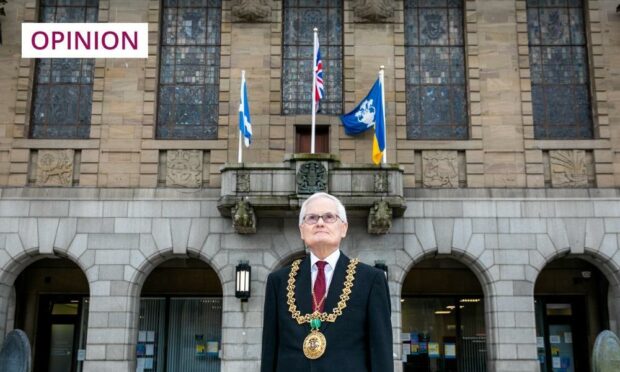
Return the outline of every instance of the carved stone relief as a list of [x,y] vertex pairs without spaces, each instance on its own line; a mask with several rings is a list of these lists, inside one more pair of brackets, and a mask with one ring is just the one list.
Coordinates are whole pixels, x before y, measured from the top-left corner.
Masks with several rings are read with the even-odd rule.
[[588,182],[585,150],[554,150],[549,151],[549,155],[551,166],[551,179],[553,187],[568,187],[575,188],[588,186]]
[[270,0],[235,0],[232,6],[232,14],[236,17],[243,21],[250,22],[263,21],[267,21],[271,11],[271,5]]
[[386,173],[381,172],[379,173],[375,173],[374,176],[374,191],[376,192],[383,193],[388,191],[388,178]]
[[245,193],[250,192],[250,174],[246,172],[238,172],[236,176],[236,191]]
[[353,6],[355,15],[356,16],[367,21],[374,22],[384,22],[393,16],[394,10],[394,5],[392,4],[392,0],[356,0]]
[[203,152],[200,150],[167,150],[166,169],[166,186],[171,187],[181,187],[196,188],[202,186],[203,156]]
[[435,188],[457,188],[459,184],[458,179],[458,164],[457,151],[422,151],[422,161],[423,173],[422,178],[424,187]]
[[239,201],[231,210],[232,217],[233,227],[236,232],[240,234],[247,234],[256,233],[256,216],[253,209],[252,205],[247,201]]
[[297,176],[297,192],[300,194],[313,194],[313,193],[327,190],[327,171],[321,162],[315,161],[309,161],[300,166]]
[[392,210],[386,201],[376,201],[370,209],[370,212],[368,218],[368,233],[373,234],[386,234],[391,227],[392,223]]
[[73,168],[74,150],[38,150],[36,184],[40,186],[71,186],[73,177]]

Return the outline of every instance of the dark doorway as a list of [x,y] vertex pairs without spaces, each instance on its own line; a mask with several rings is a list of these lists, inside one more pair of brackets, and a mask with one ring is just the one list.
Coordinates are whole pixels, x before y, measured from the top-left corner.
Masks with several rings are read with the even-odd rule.
[[85,334],[86,324],[82,320],[86,318],[88,306],[88,299],[80,296],[52,295],[42,295],[39,299],[38,324],[37,329],[35,371],[61,372],[74,372],[82,369],[78,362],[84,360],[86,339]]
[[81,372],[85,356],[89,301],[88,297],[89,289],[88,283],[81,269],[72,262],[66,259],[47,258],[37,261],[26,268],[15,281],[16,304],[15,311],[15,327],[24,330],[28,336],[33,347],[33,371],[44,372]]
[[140,305],[138,336],[136,348],[137,370],[153,372],[220,372],[220,360],[222,316],[222,286],[216,273],[207,263],[194,259],[173,259],[160,264],[147,278],[142,290]]
[[476,277],[466,266],[452,259],[429,259],[415,266],[409,273],[403,284],[401,303],[402,324],[401,339],[404,372],[477,372],[486,371],[487,350],[484,311],[484,299],[482,289]]
[[549,263],[538,277],[535,288],[535,309],[537,336],[537,351],[541,372],[590,372],[590,353],[597,335],[609,326],[609,315],[607,309],[607,300],[608,282],[604,275],[594,266],[584,260],[572,258],[564,258]]

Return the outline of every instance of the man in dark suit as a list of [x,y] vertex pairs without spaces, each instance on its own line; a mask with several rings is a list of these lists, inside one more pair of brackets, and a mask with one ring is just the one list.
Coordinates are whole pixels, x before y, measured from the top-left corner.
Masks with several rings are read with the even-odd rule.
[[340,242],[346,235],[348,226],[345,209],[338,199],[326,193],[316,193],[304,202],[301,209],[299,221],[301,236],[311,253],[303,259],[270,274],[267,280],[264,313],[261,372],[290,371],[393,372],[392,334],[389,291],[384,272],[345,256],[339,249]]

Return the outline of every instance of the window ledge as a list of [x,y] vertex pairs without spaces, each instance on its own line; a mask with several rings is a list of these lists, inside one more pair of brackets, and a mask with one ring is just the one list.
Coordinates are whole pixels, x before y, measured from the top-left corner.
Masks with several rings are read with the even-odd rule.
[[48,149],[97,149],[100,145],[100,139],[18,139],[13,142],[12,147],[15,148]]

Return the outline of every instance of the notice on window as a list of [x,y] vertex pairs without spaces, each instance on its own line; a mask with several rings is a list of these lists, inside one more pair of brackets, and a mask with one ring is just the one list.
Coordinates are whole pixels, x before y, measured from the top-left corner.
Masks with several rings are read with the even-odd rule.
[[145,343],[147,338],[146,331],[139,331],[138,338],[138,342]]
[[544,349],[545,347],[544,341],[544,337],[537,337],[537,348],[539,348]]
[[153,369],[154,365],[154,359],[152,358],[145,358],[144,361],[144,369]]
[[402,361],[405,362],[407,361],[407,355],[409,354],[410,344],[408,343],[403,343],[402,346]]
[[148,344],[146,345],[145,354],[147,356],[153,356],[154,354],[154,344]]
[[146,342],[152,343],[155,342],[155,331],[147,331],[146,334]]
[[145,368],[145,359],[143,358],[139,358],[138,357],[137,362],[136,372],[143,372]]
[[441,356],[439,347],[439,343],[435,342],[429,342],[428,345],[428,354],[429,358],[438,358]]
[[448,359],[455,359],[456,357],[456,345],[453,343],[446,343],[444,346],[444,350],[445,358]]
[[410,341],[410,334],[408,333],[401,333],[401,342]]
[[557,369],[561,368],[561,358],[559,357],[552,357],[552,368]]
[[209,340],[211,341],[207,341],[206,347],[206,351],[207,355],[212,356],[217,356],[219,351],[219,342],[215,340]]
[[551,344],[560,344],[561,342],[561,337],[558,335],[551,335],[549,338],[550,345]]
[[565,332],[564,335],[564,342],[568,344],[572,344],[572,332]]

